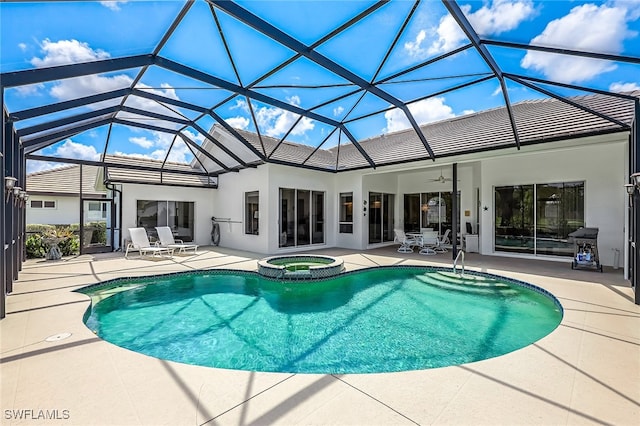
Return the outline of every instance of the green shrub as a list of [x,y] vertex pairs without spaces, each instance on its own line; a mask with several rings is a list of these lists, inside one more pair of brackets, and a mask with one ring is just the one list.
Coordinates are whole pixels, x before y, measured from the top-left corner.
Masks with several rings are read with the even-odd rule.
[[63,256],[68,256],[80,253],[79,252],[80,246],[79,236],[69,227],[56,227],[55,233],[58,238],[63,238],[63,240],[58,243],[58,247],[59,247]]
[[44,258],[47,251],[46,245],[43,240],[42,235],[38,234],[31,234],[26,238],[25,245],[27,258]]
[[106,223],[102,222],[91,222],[86,226],[93,228],[93,233],[91,239],[91,243],[106,244],[107,240],[106,231]]
[[42,234],[47,232],[51,232],[55,231],[55,226],[53,225],[37,224],[30,224],[26,225],[26,232],[29,233],[38,233]]
[[27,258],[44,258],[50,247],[46,242],[47,237],[56,237],[61,239],[58,244],[63,256],[68,256],[78,254],[80,250],[80,245],[79,236],[74,232],[74,228],[78,229],[78,225],[60,226],[35,224],[27,225],[28,236],[25,243]]

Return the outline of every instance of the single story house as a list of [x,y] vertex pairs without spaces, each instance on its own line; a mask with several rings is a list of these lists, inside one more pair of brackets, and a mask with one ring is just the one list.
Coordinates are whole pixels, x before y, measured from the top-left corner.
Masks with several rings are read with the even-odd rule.
[[[556,99],[534,100],[512,105],[521,137],[519,149],[515,147],[504,107],[420,126],[437,155],[437,162],[419,157],[425,154],[414,132],[396,132],[360,142],[381,166],[371,170],[353,145],[324,149],[316,149],[241,130],[235,131],[256,148],[272,154],[269,164],[252,157],[251,149],[242,150],[236,137],[217,124],[209,133],[223,146],[232,146],[250,166],[212,178],[186,174],[190,166],[182,165],[185,174],[147,170],[136,173],[105,167],[105,182],[117,190],[108,196],[120,202],[123,236],[127,239],[127,228],[143,226],[153,235],[155,225],[170,225],[181,239],[211,245],[212,217],[219,223],[221,246],[264,253],[297,252],[326,247],[361,249],[394,244],[394,228],[411,231],[435,227],[441,234],[455,226],[459,245],[486,255],[533,257],[570,261],[575,250],[567,235],[581,227],[599,227],[598,244],[602,265],[620,267],[627,257],[629,195],[624,190],[629,174],[630,131],[624,131],[602,116],[633,124],[634,103],[597,94],[572,99],[598,110],[603,116],[574,108]],[[218,167],[208,156],[198,152],[190,167],[196,169],[202,165],[211,171]],[[278,158],[307,158],[304,168],[277,164]],[[202,145],[218,159],[226,156],[221,148],[207,140]],[[325,171],[338,157],[347,169],[338,173]],[[116,157],[108,158],[111,163],[119,161]],[[463,142],[468,150],[458,150]]]

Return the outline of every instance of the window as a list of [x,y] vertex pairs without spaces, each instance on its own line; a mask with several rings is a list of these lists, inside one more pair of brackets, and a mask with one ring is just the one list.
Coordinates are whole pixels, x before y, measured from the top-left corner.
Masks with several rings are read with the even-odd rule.
[[30,207],[33,208],[38,208],[55,209],[56,207],[56,201],[54,200],[31,200],[30,203]]
[[144,227],[150,237],[157,237],[156,226],[169,226],[172,230],[176,239],[180,239],[186,242],[190,242],[194,241],[194,212],[195,210],[193,202],[168,201],[144,200],[137,200],[137,226]]
[[85,219],[91,221],[105,219],[107,216],[107,208],[109,204],[104,202],[98,201],[89,201],[87,207],[88,207]]
[[245,193],[245,234],[259,235],[259,191],[254,191]]
[[567,241],[568,234],[584,226],[584,182],[569,182],[567,183],[535,184],[528,185],[496,187],[494,191],[495,203],[495,229],[494,242],[496,251],[523,253],[539,255],[573,256],[573,246]]
[[339,203],[340,208],[339,217],[339,233],[353,233],[353,193],[349,192],[350,193],[341,193]]

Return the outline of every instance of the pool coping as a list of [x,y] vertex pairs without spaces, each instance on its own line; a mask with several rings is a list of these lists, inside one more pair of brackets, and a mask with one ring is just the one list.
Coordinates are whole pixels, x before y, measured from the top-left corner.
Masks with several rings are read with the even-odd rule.
[[[119,283],[134,280],[143,280],[180,275],[201,275],[238,273],[252,275],[273,282],[279,282],[309,284],[330,280],[337,277],[365,272],[365,271],[387,269],[421,269],[434,271],[458,273],[451,268],[436,266],[408,265],[386,265],[361,268],[356,270],[344,271],[337,275],[326,277],[307,278],[303,280],[289,279],[284,280],[281,278],[266,276],[254,270],[248,270],[224,268],[206,269],[172,272],[140,276],[136,276],[120,277],[92,284],[74,290],[72,291],[90,296],[87,292],[101,288],[108,289],[117,287]],[[564,314],[564,308],[557,297],[552,293],[542,287],[529,283],[525,281],[502,275],[487,272],[471,270],[465,270],[463,274],[486,277],[503,280],[516,285],[524,287],[541,294],[551,299],[560,312],[563,317]],[[129,289],[123,289],[124,292]]]

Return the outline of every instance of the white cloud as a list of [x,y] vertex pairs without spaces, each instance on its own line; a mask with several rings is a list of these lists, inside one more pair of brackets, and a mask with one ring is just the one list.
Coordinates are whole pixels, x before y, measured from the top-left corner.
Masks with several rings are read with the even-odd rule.
[[[183,163],[188,163],[193,156],[185,142],[178,136],[172,146],[171,145],[174,140],[174,135],[168,133],[152,131],[152,138],[142,137],[132,137],[128,140],[134,144],[148,150],[154,149],[147,153],[132,152],[128,153],[121,151],[116,151],[114,155],[156,160],[164,160],[167,155],[167,151],[171,146],[171,150],[168,157],[168,161]],[[192,132],[185,130],[183,133],[193,141],[201,141],[204,137],[199,134],[197,135]]]
[[237,117],[232,117],[224,120],[230,125],[230,126],[234,128],[246,130],[248,127],[250,123],[249,119],[246,118],[241,116],[235,116]]
[[98,93],[110,91],[119,89],[129,87],[132,81],[130,77],[122,74],[110,77],[98,75],[90,75],[63,80],[55,84],[50,90],[50,94],[57,99],[62,101],[82,97],[89,96]]
[[135,158],[145,159],[152,160],[157,160],[157,158],[153,158],[152,156],[148,154],[136,153],[127,153],[120,151],[115,151],[113,155],[117,156]]
[[45,87],[43,83],[37,83],[21,86],[17,86],[14,88],[17,92],[19,96],[26,97],[32,96],[39,95],[41,90]]
[[27,45],[24,43],[18,43],[18,46],[23,52],[27,50]]
[[[603,4],[599,5],[587,4],[575,7],[564,17],[551,21],[546,27],[541,34],[531,39],[531,44],[556,47],[561,47],[586,51],[618,54],[622,52],[624,40],[638,35],[628,29],[627,23],[632,15],[631,10],[625,7],[625,3],[618,2],[612,5]],[[610,62],[601,60],[548,53],[536,51],[529,51],[521,61],[521,67],[539,71],[549,78],[560,82],[573,83],[586,81],[598,75],[615,69],[616,65]]]
[[640,85],[634,82],[629,83],[615,82],[610,85],[609,90],[613,92],[627,92],[636,91],[640,90]]
[[120,4],[125,4],[129,1],[127,0],[108,0],[104,1],[100,1],[100,4],[114,11],[119,11],[120,9]]
[[63,144],[57,147],[55,151],[55,155],[64,158],[82,159],[86,160],[97,161],[100,159],[101,154],[96,151],[95,147],[89,145],[85,145],[80,143],[74,142],[70,139],[66,139]]
[[[285,134],[294,124],[298,120],[299,115],[277,107],[269,106],[258,107],[254,106],[253,108],[257,123],[260,130],[263,134],[273,137],[279,137]],[[305,117],[300,120],[296,126],[291,132],[292,135],[302,135],[315,127],[314,120]],[[232,121],[240,125],[244,124],[246,119],[246,125],[249,126],[249,120],[241,116],[237,116],[224,120],[228,122]],[[240,109],[248,113],[248,106],[244,100],[236,100],[236,104],[230,109]],[[300,100],[298,96],[292,96],[286,100],[292,105],[300,106]]]
[[27,174],[29,174],[52,169],[64,167],[68,166],[67,164],[54,162],[43,161],[31,160],[27,160],[26,168]]
[[130,142],[143,148],[147,149],[153,146],[154,142],[150,140],[145,137],[130,137],[129,140]]
[[[50,89],[50,95],[58,100],[63,101],[119,89],[131,86],[133,79],[125,73],[111,76],[95,75],[90,75],[66,79],[56,82]],[[31,58],[31,63],[37,67],[45,67],[73,63],[93,61],[106,59],[110,57],[109,53],[99,49],[93,49],[86,43],[75,40],[62,40],[55,42],[45,39],[41,44],[43,56]],[[156,112],[171,116],[177,116],[177,114],[152,100],[135,96],[130,96],[125,105],[148,111]],[[136,87],[147,92],[174,99],[179,99],[174,88],[163,82],[160,89],[152,89],[147,85],[139,83]],[[112,103],[114,101],[106,101],[90,106],[96,110]],[[121,113],[121,118],[134,117],[130,114]],[[39,86],[34,89],[39,89],[45,86]]]
[[77,63],[86,62],[102,59],[110,58],[110,54],[100,49],[95,50],[89,47],[87,43],[78,41],[74,39],[68,40],[61,40],[54,43],[48,39],[44,39],[40,46],[41,50],[45,54],[43,58],[34,57],[30,60],[31,64],[38,68]]
[[490,6],[485,5],[475,12],[468,15],[469,20],[479,35],[497,35],[514,29],[518,27],[520,23],[533,16],[535,12],[533,4],[530,0],[521,0],[517,1],[507,0],[494,0]]
[[344,108],[341,106],[339,106],[333,109],[333,115],[337,117],[338,116],[339,116],[344,112]]
[[[533,16],[536,12],[531,0],[495,0],[485,4],[475,12],[471,12],[471,5],[462,5],[461,9],[475,30],[480,35],[495,35],[512,30],[518,27],[520,23]],[[450,51],[462,45],[467,37],[451,15],[447,14],[440,19],[438,26],[427,30],[423,29],[418,32],[414,41],[405,43],[404,48],[410,56],[421,58]]]
[[[455,117],[452,108],[445,104],[445,97],[437,97],[419,101],[408,105],[409,110],[412,114],[419,126],[427,123],[449,118]],[[385,118],[387,121],[387,125],[383,132],[394,132],[406,129],[411,127],[410,122],[402,110],[395,108],[385,113]]]

